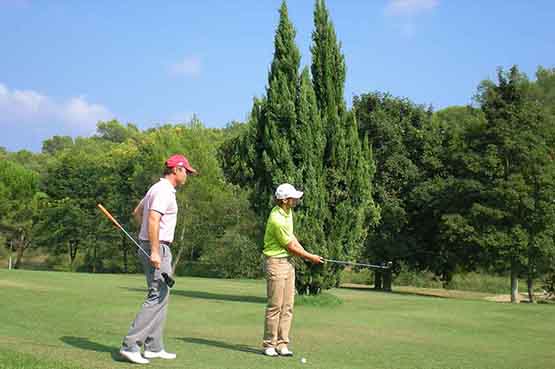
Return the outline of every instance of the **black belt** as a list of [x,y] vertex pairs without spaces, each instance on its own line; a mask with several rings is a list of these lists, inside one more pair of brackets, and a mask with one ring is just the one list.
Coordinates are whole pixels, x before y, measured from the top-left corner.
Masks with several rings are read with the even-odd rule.
[[[169,246],[171,245],[171,242],[162,240],[159,240],[159,243],[162,244]],[[151,243],[149,242],[151,241],[147,240],[140,239],[140,242],[144,242]]]

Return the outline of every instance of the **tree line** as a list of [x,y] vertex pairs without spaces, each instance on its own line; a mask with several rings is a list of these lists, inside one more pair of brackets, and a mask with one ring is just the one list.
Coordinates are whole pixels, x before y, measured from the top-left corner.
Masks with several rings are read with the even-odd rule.
[[[88,138],[52,137],[44,142],[41,154],[0,151],[0,233],[16,248],[19,261],[28,247],[42,247],[54,257],[62,254],[71,270],[131,272],[137,269],[133,247],[95,211],[95,204],[102,201],[129,230],[136,231],[130,211],[161,173],[163,160],[172,153],[183,152],[202,173],[178,193],[180,212],[176,234],[174,267],[178,272],[187,262],[205,263],[224,277],[259,277],[262,228],[272,205],[272,193],[279,183],[290,182],[306,193],[295,213],[295,228],[300,241],[311,251],[333,259],[372,262],[393,261],[394,269],[431,270],[447,287],[456,273],[477,270],[509,275],[512,283],[512,300],[517,300],[518,278],[526,278],[531,300],[535,280],[554,278],[555,171],[555,70],[539,67],[533,81],[515,66],[508,70],[498,69],[496,81],[485,81],[478,85],[473,105],[450,107],[438,110],[381,92],[367,92],[354,97],[350,110],[343,96],[347,65],[325,1],[315,1],[310,66],[301,67],[299,51],[285,1],[281,5],[274,41],[274,50],[264,95],[255,99],[247,122],[235,122],[222,129],[205,128],[196,117],[186,124],[166,125],[142,131],[135,126],[114,121],[98,123],[96,135]],[[333,264],[316,267],[297,261],[297,291],[313,295],[340,283],[340,268]]]

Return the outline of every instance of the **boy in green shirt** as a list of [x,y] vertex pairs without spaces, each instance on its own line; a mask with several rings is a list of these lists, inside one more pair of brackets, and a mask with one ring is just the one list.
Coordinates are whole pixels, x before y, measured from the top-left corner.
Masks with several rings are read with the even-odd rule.
[[293,232],[293,214],[292,209],[304,193],[296,190],[292,185],[286,183],[280,185],[276,190],[275,196],[277,204],[272,210],[268,219],[265,232],[263,253],[266,258],[265,265],[268,301],[265,314],[265,325],[263,343],[265,356],[293,356],[292,352],[288,349],[289,335],[293,314],[295,286],[295,270],[289,259],[291,255],[299,256],[315,264],[322,264],[325,260],[320,256],[309,253],[301,246]]

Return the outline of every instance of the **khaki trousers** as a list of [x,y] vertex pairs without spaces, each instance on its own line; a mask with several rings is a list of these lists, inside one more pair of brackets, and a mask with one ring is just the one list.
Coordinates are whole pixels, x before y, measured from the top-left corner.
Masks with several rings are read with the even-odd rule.
[[268,301],[265,313],[265,319],[263,345],[265,348],[270,347],[279,347],[289,344],[289,334],[293,316],[293,311],[295,287],[295,270],[288,258],[279,258],[267,257],[265,263],[265,269],[267,284],[267,297]]

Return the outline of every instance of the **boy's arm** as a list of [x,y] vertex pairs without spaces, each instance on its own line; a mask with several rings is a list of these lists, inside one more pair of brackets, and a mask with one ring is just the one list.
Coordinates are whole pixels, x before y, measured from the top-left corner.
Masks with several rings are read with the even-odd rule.
[[298,241],[295,236],[292,241],[289,242],[286,246],[287,250],[293,254],[311,262],[314,264],[323,264],[324,260],[321,256],[309,253],[303,247]]

